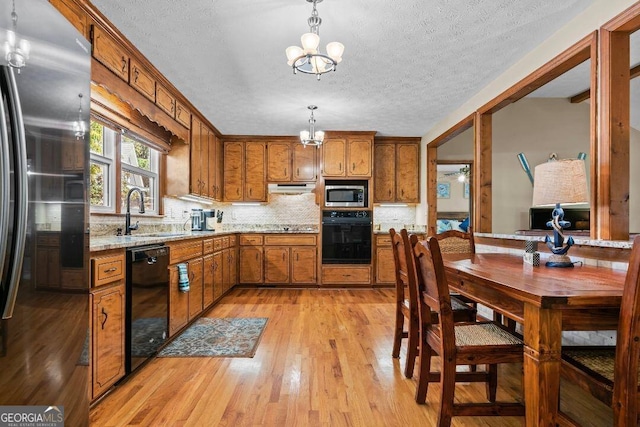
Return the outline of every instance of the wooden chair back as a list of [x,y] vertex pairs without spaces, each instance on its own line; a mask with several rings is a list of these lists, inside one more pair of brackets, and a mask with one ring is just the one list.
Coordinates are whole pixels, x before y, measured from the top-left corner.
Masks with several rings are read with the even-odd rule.
[[614,419],[617,420],[616,424],[620,426],[627,426],[636,425],[639,411],[638,404],[638,376],[640,360],[640,236],[635,236],[626,277],[617,332],[614,379],[613,400]]
[[[455,357],[455,338],[453,313],[447,280],[438,239],[431,235],[424,241],[418,241],[416,237],[411,243],[413,249],[416,265],[417,277],[416,292],[419,297],[418,308],[421,324],[427,326],[427,330],[433,340],[426,337],[427,341],[435,342],[440,341],[441,352],[438,353],[444,358]],[[428,327],[431,322],[432,316],[424,314],[430,313],[427,307],[438,314],[438,331]],[[423,310],[422,304],[426,305]]]
[[412,312],[417,313],[417,296],[415,286],[415,269],[408,263],[414,261],[410,255],[408,258],[407,254],[411,255],[410,247],[407,246],[408,236],[406,229],[402,229],[398,235],[392,227],[390,233],[393,254],[395,266],[396,284],[396,300],[400,302],[408,298],[410,308]]
[[475,254],[475,245],[472,227],[469,227],[467,233],[457,230],[447,230],[441,233],[436,233],[435,227],[430,227],[430,237],[437,239],[439,243],[440,253],[448,253]]

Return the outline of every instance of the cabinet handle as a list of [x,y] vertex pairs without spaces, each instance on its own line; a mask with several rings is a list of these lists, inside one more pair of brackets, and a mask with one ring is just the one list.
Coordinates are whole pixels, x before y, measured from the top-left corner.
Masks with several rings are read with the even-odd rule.
[[180,118],[182,111],[182,109],[179,105],[177,108],[176,117],[179,118]]
[[252,188],[250,188],[249,191],[249,195],[251,198],[252,194]]
[[299,261],[299,253],[296,253],[296,261]]
[[401,189],[401,195],[404,196],[404,191],[405,190]]
[[124,73],[126,72],[127,62],[125,57],[123,55],[121,58],[121,66],[122,64],[121,72]]
[[286,260],[285,259],[285,255],[283,251],[282,257],[282,261]]
[[343,163],[339,162],[339,171],[342,171],[342,164]]
[[356,167],[355,163],[353,163],[352,166],[352,171],[355,171]]
[[171,102],[171,106],[170,110],[172,114],[175,112],[175,101],[172,100]]
[[193,272],[191,272],[190,276],[190,280],[193,281],[195,276],[195,273]]
[[285,166],[284,171],[284,175],[287,176],[287,169]]
[[112,267],[112,268],[105,269],[104,272],[107,273],[114,272],[118,269],[116,267]]
[[139,73],[139,69],[138,71],[137,66],[134,70],[134,83],[138,83]]
[[237,187],[236,190],[237,195],[239,196],[239,187]]
[[296,176],[299,177],[300,176],[300,172],[298,167],[296,171]]
[[259,259],[259,253],[256,253],[256,261],[260,260]]
[[389,188],[389,197],[391,197],[392,192]]
[[101,329],[104,330],[106,322],[107,322],[108,316],[107,312],[105,310],[103,306],[101,313],[104,317],[103,321],[101,323]]

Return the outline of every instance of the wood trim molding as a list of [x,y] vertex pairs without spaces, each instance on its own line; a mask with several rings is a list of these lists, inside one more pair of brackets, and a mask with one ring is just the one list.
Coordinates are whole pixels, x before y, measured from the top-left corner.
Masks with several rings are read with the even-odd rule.
[[640,2],[637,2],[606,23],[601,28],[602,30],[627,32],[630,33],[640,29]]
[[427,153],[427,205],[428,209],[427,212],[427,231],[432,227],[436,227],[437,223],[437,147],[434,145],[427,145],[426,149]]
[[474,144],[473,183],[473,206],[472,210],[473,216],[473,227],[476,232],[492,232],[492,114],[482,114],[478,112],[474,118],[475,139]]
[[376,136],[374,139],[374,144],[377,143],[420,143],[422,139],[421,137],[403,137],[383,136]]
[[465,131],[469,129],[473,126],[474,114],[471,114],[463,119],[459,122],[443,133],[431,141],[427,143],[430,146],[438,147],[457,136]]
[[591,55],[592,45],[597,42],[597,30],[590,34],[567,49],[496,97],[477,110],[482,114],[495,113],[506,106],[519,100],[583,62],[589,59]]
[[[585,91],[575,95],[570,98],[570,102],[573,103],[579,103],[584,101],[590,98],[590,91],[589,89]],[[630,78],[631,80],[639,76],[640,76],[640,65],[638,65],[630,69]],[[591,56],[594,57],[596,56]]]

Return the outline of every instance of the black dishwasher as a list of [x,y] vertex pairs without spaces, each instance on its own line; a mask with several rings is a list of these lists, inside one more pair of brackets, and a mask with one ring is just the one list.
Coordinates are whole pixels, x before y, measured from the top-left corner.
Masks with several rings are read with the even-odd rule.
[[147,360],[155,355],[168,336],[168,301],[169,279],[168,265],[169,257],[169,248],[164,245],[148,245],[127,249],[126,311],[125,349],[126,355],[125,368],[127,373],[131,373]]

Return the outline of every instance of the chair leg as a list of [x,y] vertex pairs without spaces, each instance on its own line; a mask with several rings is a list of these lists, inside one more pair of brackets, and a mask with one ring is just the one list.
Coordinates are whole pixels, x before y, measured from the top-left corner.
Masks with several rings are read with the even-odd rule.
[[419,366],[418,379],[416,387],[415,401],[420,404],[425,404],[428,389],[432,352],[431,347],[423,341],[421,336],[420,340],[418,360],[419,358]]
[[419,338],[419,326],[410,320],[409,319],[408,326],[409,330],[408,332],[407,355],[404,374],[406,378],[411,378],[413,377],[416,358],[418,354]]
[[399,357],[401,342],[403,336],[404,322],[404,315],[398,306],[396,309],[396,314],[395,327],[394,340],[392,354],[393,359]]
[[451,421],[453,414],[456,368],[456,364],[450,361],[448,361],[442,356],[441,361],[442,364],[440,380],[441,392],[439,412],[437,425],[440,427],[448,427],[451,425]]
[[496,402],[497,384],[497,372],[498,364],[492,364],[487,366],[488,372],[489,373],[488,378],[489,376],[486,386],[487,399],[491,402]]

